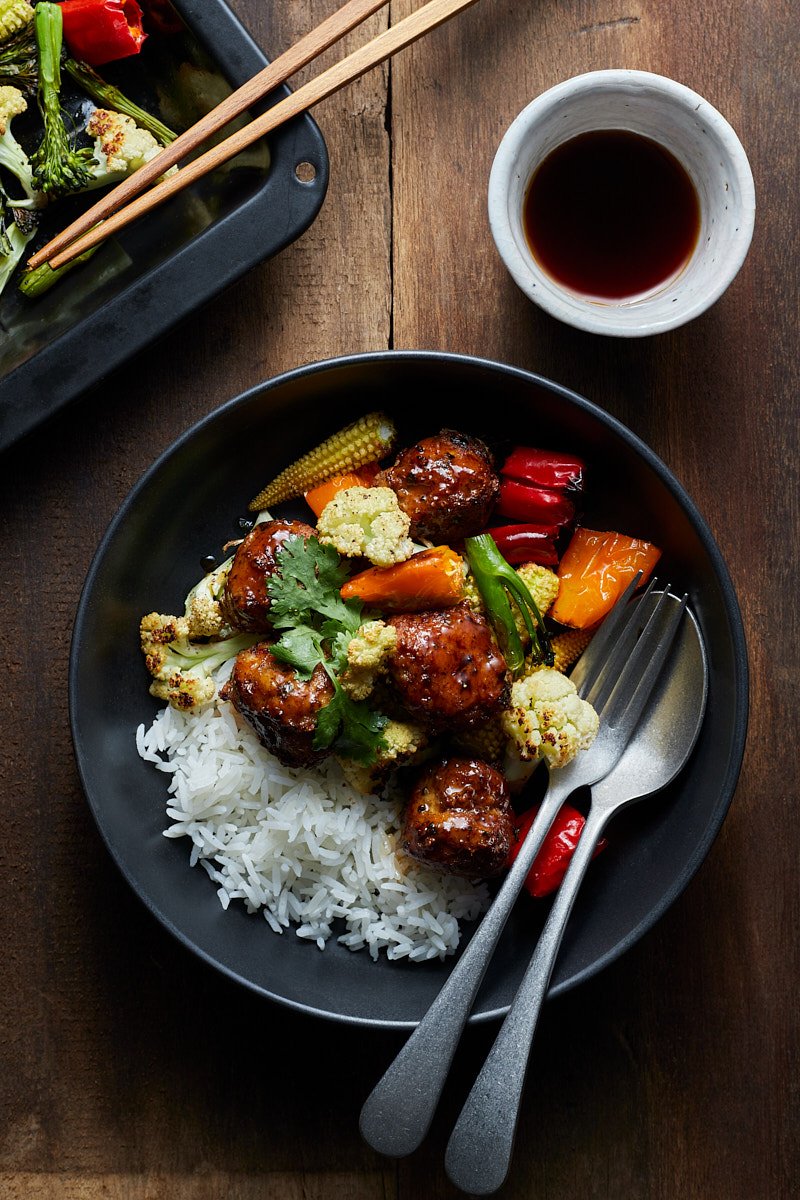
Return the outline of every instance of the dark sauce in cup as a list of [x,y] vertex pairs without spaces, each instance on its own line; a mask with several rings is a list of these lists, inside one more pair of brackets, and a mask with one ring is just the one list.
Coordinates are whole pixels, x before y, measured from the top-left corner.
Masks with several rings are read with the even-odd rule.
[[575,293],[604,300],[630,299],[656,290],[678,274],[692,256],[700,232],[700,206],[696,190],[685,168],[669,151],[651,139],[626,130],[597,130],[578,135],[555,148],[538,167],[529,185],[524,204],[524,226],[530,249],[539,266],[554,280]]

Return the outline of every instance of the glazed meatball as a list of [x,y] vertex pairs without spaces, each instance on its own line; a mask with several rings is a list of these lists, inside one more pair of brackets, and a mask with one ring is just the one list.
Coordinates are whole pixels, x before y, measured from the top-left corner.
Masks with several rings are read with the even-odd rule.
[[476,878],[486,878],[502,872],[514,835],[513,815],[507,783],[502,774],[487,763],[478,759],[451,757],[426,768],[418,779],[405,810],[403,838],[403,849],[411,856],[435,868],[459,875]]
[[335,691],[323,666],[318,664],[309,680],[302,680],[293,668],[276,660],[267,643],[260,643],[237,654],[231,678],[221,692],[249,722],[266,748],[287,767],[303,767],[312,765],[325,757],[328,752],[315,750],[313,744],[317,712],[330,701]]
[[423,440],[401,452],[394,464],[383,472],[378,482],[396,492],[400,507],[411,519],[410,536],[441,542],[450,542],[481,532],[486,526],[488,518],[499,493],[499,480],[494,468],[493,456],[487,446],[479,440],[451,430],[443,430],[437,435]]
[[387,622],[396,628],[398,637],[395,650],[389,662],[389,672],[397,699],[412,716],[434,730],[473,728],[508,706],[509,692],[505,660],[497,647],[485,618],[461,604],[449,610],[398,615]]
[[313,528],[298,520],[275,520],[256,524],[239,545],[226,581],[221,604],[226,621],[234,628],[250,632],[270,632],[269,608],[270,603],[266,588],[267,577],[276,570],[278,552],[287,539],[293,536],[307,538],[316,534]]

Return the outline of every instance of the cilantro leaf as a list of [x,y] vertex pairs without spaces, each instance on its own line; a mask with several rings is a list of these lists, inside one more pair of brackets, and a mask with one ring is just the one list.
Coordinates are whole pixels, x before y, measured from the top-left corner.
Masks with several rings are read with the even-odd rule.
[[317,631],[306,625],[299,625],[284,632],[279,641],[270,648],[274,657],[294,667],[302,679],[310,678],[315,668],[324,658],[321,647],[321,636]]
[[381,713],[373,711],[365,701],[354,701],[342,688],[339,682],[334,680],[335,692],[330,702],[319,711],[313,745],[315,749],[323,749],[334,745],[340,754],[366,765],[371,765],[374,761],[378,750],[386,745],[381,733],[387,722],[387,717]]
[[322,626],[322,635],[328,645],[329,653],[329,660],[334,670],[338,673],[344,670],[347,666],[347,651],[350,641],[357,631],[358,625],[355,630],[343,629],[339,623],[327,619]]
[[294,536],[286,539],[277,555],[281,572],[275,572],[267,579],[267,591],[271,601],[270,616],[276,627],[285,628],[300,622],[309,624],[312,616],[327,617],[354,631],[360,623],[361,606],[358,602],[341,600],[340,590],[347,577],[347,570],[335,548],[322,545],[317,538]]

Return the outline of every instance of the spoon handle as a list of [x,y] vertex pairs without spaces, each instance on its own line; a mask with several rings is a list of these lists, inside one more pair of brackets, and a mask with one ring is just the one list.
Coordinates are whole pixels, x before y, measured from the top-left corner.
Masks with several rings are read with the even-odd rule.
[[534,1033],[568,918],[581,883],[609,814],[593,806],[522,982],[490,1052],[472,1088],[448,1143],[445,1161],[447,1175],[456,1186],[471,1194],[483,1195],[491,1193],[501,1186],[509,1170],[528,1060]]
[[504,883],[478,929],[428,1011],[364,1104],[360,1120],[360,1133],[373,1148],[387,1155],[401,1157],[412,1153],[425,1138],[443,1089],[456,1047],[483,977],[516,898],[551,825],[571,789],[559,782],[549,787],[536,818]]

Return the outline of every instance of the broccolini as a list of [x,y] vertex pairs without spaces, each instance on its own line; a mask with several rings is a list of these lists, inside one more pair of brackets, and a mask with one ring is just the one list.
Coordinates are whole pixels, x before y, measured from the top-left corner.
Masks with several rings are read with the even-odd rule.
[[43,1],[36,5],[34,24],[39,55],[39,73],[38,102],[44,125],[44,138],[32,157],[35,184],[38,190],[51,198],[84,189],[92,183],[92,167],[95,162],[91,149],[75,147],[66,128],[60,102],[61,77],[60,66],[63,31],[60,5]]
[[[111,109],[132,119],[138,127],[151,133],[162,146],[168,145],[176,139],[177,135],[162,122],[129,99],[119,88],[107,82],[88,65],[68,58],[64,63],[64,68],[78,85],[100,108]],[[3,64],[0,59],[0,71]]]

